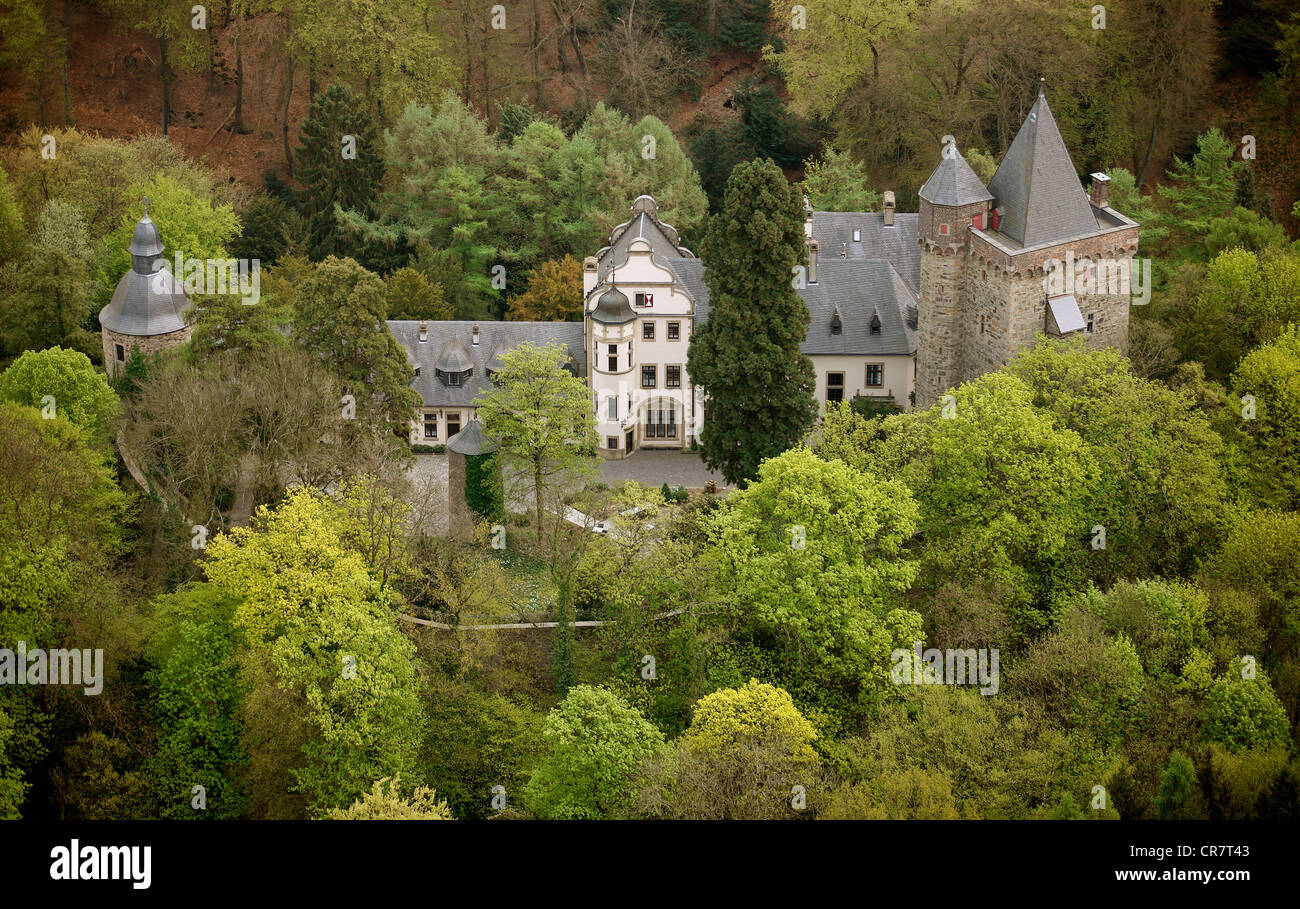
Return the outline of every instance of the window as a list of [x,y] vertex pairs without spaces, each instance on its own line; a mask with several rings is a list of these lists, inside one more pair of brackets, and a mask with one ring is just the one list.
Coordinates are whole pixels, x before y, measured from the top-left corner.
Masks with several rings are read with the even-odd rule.
[[611,395],[608,400],[607,417],[610,420],[617,420],[618,402],[616,395]]
[[445,374],[446,381],[447,385],[453,387],[460,386],[462,377],[459,372],[451,372]]
[[866,365],[865,376],[865,384],[869,387],[879,387],[883,386],[883,364],[875,363]]
[[827,374],[827,389],[826,393],[828,402],[839,402],[843,401],[844,395],[844,373],[840,372],[831,372]]
[[643,365],[641,369],[641,388],[653,388],[657,387],[657,365]]
[[418,364],[414,368],[414,375],[418,378],[421,374],[421,368]]
[[655,323],[652,321],[645,321],[642,325],[643,340],[650,341],[655,340]]
[[671,399],[662,399],[656,402],[650,402],[646,408],[645,437],[651,439],[677,439],[677,426],[675,404]]
[[438,423],[436,415],[427,413],[424,416],[424,438],[429,439],[438,439]]
[[1086,332],[1090,334],[1094,332],[1094,313],[1089,313],[1087,317]]
[[617,372],[618,370],[617,344],[608,344],[608,372]]
[[986,329],[986,318],[983,314],[980,317],[980,333],[985,335]]
[[665,387],[670,388],[679,388],[681,385],[681,369],[680,365],[666,365],[665,382]]
[[119,344],[115,344],[115,354],[117,362],[124,362],[125,358],[123,345]]
[[853,229],[853,242],[861,242],[861,229]]
[[882,327],[881,321],[877,312],[873,312],[869,327],[870,333],[872,335],[880,335]]
[[643,293],[639,292],[634,294],[634,302],[636,307],[653,307],[653,294],[649,293]]
[[618,445],[618,440],[617,436],[608,436],[607,439],[607,448],[611,450],[617,450],[619,446]]
[[667,322],[667,340],[672,341],[680,340],[680,322],[674,321]]

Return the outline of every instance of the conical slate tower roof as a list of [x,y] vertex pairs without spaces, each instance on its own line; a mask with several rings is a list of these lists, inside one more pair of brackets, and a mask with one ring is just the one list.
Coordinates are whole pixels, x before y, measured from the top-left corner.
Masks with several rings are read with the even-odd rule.
[[988,187],[1001,211],[999,231],[1026,247],[1053,243],[1099,231],[1099,225],[1041,87],[1039,94]]
[[494,452],[499,448],[497,444],[484,435],[481,422],[477,418],[470,421],[467,426],[448,441],[448,450],[467,456],[474,456]]
[[951,157],[946,153],[919,192],[920,197],[936,205],[959,206],[986,201],[994,198],[958,150],[952,146]]

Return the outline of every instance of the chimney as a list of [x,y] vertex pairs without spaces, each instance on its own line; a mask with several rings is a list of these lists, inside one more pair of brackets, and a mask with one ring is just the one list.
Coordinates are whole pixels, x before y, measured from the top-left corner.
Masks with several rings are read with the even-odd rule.
[[816,242],[808,243],[809,268],[808,266],[808,283],[812,284],[816,284],[818,280],[818,245]]
[[1091,173],[1090,200],[1093,205],[1099,208],[1108,207],[1108,196],[1110,179],[1106,174],[1099,172]]
[[805,217],[804,226],[805,237],[811,239],[812,235],[813,213],[813,208],[808,197],[805,195],[803,198],[803,204]]
[[422,320],[419,324],[419,330],[418,339],[420,343],[426,343],[428,339],[428,335],[427,322]]
[[883,223],[885,227],[893,227],[896,203],[894,191],[890,190],[883,193]]
[[480,342],[480,332],[479,325],[475,323],[472,329],[472,346],[478,346]]

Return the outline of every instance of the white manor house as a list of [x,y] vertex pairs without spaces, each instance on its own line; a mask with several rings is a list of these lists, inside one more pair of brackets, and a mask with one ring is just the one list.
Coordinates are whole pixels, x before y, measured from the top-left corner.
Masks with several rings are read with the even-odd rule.
[[[500,354],[521,343],[561,343],[570,353],[570,368],[589,382],[602,455],[619,459],[643,448],[685,448],[697,438],[704,418],[704,390],[692,382],[686,366],[688,344],[696,326],[708,318],[709,300],[702,261],[681,245],[676,229],[659,219],[655,200],[643,194],[633,202],[631,219],[615,228],[606,247],[583,261],[584,322],[388,321],[389,329],[408,351],[424,406],[412,431],[411,442],[444,443],[475,418],[474,399],[500,367]],[[880,213],[806,212],[805,235],[809,257],[806,286],[800,291],[813,316],[803,350],[815,364],[819,401],[844,401],[860,395],[908,408],[914,381],[920,253],[917,243],[917,214],[894,214],[891,195]]]

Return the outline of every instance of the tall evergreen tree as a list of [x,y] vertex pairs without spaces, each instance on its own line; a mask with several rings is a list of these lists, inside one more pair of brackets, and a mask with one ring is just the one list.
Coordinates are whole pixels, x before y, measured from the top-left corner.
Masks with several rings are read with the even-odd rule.
[[319,261],[338,251],[339,233],[336,210],[357,211],[367,218],[371,216],[383,176],[383,163],[379,143],[379,135],[368,104],[340,85],[333,85],[312,99],[309,117],[303,122],[297,158],[298,176],[304,188],[300,197],[300,208],[308,220],[310,256]]
[[294,288],[293,334],[301,346],[337,377],[345,393],[354,395],[358,417],[376,413],[395,425],[405,425],[421,402],[417,393],[408,387],[413,373],[400,343],[387,331],[387,293],[383,280],[350,259],[329,258],[313,267],[310,273]]
[[700,252],[706,264],[713,263],[704,276],[710,290],[711,313],[707,322],[695,330],[688,352],[688,370],[693,380],[704,387],[707,417],[700,438],[704,461],[733,484],[756,476],[759,463],[794,446],[813,424],[817,414],[814,365],[800,350],[810,322],[809,310],[794,287],[795,266],[805,263],[802,207],[797,195],[771,159],[738,164],[729,178],[722,212],[711,220]]

